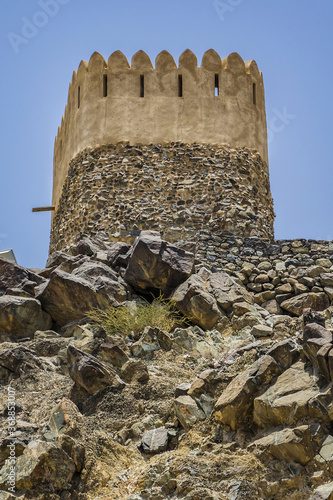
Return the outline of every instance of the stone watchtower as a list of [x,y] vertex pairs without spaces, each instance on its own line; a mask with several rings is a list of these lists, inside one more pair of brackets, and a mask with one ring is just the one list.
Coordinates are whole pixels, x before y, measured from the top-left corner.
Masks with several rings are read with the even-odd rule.
[[178,66],[166,50],[157,56],[154,68],[147,54],[140,50],[133,57],[130,66],[125,56],[119,51],[113,53],[107,63],[100,54],[94,53],[88,62],[82,61],[69,86],[68,102],[55,140],[54,159],[53,201],[55,210],[52,222],[50,251],[67,248],[83,236],[94,236],[100,231],[107,232],[112,240],[133,238],[143,229],[158,229],[168,241],[195,240],[202,231],[217,234],[231,234],[239,236],[273,237],[274,213],[269,181],[266,118],[263,79],[254,61],[244,62],[236,52],[222,60],[214,50],[209,50],[204,54],[200,68],[194,53],[187,49],[180,57]]

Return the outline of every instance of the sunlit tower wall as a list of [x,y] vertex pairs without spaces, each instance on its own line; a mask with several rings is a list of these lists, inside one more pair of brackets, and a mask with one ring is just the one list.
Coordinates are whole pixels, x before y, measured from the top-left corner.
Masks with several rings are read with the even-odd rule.
[[255,61],[244,62],[238,54],[233,53],[223,59],[212,49],[204,54],[200,67],[194,53],[188,50],[181,54],[178,65],[166,50],[157,55],[154,68],[148,55],[141,50],[132,57],[131,65],[120,51],[114,52],[107,61],[96,51],[88,63],[82,60],[69,85],[68,102],[55,140],[53,186],[53,205],[55,209],[52,220],[50,251],[67,248],[83,236],[93,236],[104,230],[112,240],[133,239],[142,229],[157,229],[170,241],[196,239],[201,232],[273,238],[274,215],[269,180],[265,102],[263,79]]

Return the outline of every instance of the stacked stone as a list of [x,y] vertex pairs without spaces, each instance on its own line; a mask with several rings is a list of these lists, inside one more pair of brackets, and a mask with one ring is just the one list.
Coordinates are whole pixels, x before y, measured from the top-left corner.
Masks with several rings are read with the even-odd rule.
[[329,306],[333,298],[333,242],[318,240],[273,240],[254,238],[245,238],[229,237],[200,233],[197,248],[197,258],[202,260],[206,265],[216,271],[223,270],[238,278],[254,296],[255,302],[274,313],[279,314],[284,311],[297,315],[302,308],[307,306],[315,308],[322,305],[324,309]]
[[112,240],[132,240],[144,229],[158,230],[169,241],[197,239],[198,231],[223,232],[245,236],[268,238],[273,237],[273,204],[269,183],[268,169],[256,150],[194,144],[173,143],[165,145],[133,146],[124,144],[110,145],[82,152],[71,162],[59,205],[52,224],[50,252],[68,248],[84,236],[93,236],[104,230]]

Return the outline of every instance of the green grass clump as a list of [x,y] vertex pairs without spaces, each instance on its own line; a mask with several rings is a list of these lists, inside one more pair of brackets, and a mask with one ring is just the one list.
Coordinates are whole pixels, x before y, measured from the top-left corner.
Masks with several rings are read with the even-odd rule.
[[117,336],[124,339],[130,334],[135,338],[139,338],[147,326],[153,327],[157,327],[169,332],[178,324],[180,320],[176,310],[170,300],[161,297],[153,300],[152,304],[147,301],[137,304],[133,307],[129,307],[123,306],[119,307],[109,306],[106,310],[102,310],[94,308],[87,315],[95,328],[102,328],[109,336]]

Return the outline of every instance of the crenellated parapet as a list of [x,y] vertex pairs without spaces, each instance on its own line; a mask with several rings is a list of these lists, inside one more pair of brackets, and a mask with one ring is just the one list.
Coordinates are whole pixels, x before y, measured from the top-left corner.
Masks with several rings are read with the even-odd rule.
[[106,144],[128,143],[132,145],[143,144],[161,144],[177,142],[235,146],[256,149],[267,167],[267,138],[264,91],[262,74],[254,61],[245,62],[238,54],[234,53],[223,59],[212,48],[204,54],[200,67],[194,53],[188,49],[180,55],[178,66],[173,57],[166,51],[161,52],[156,58],[154,67],[148,55],[141,50],[132,57],[131,66],[122,52],[116,51],[109,58],[108,62],[96,51],[88,62],[82,61],[74,74],[69,87],[68,100],[55,142],[54,163],[53,203],[57,209],[71,160],[84,149]]

